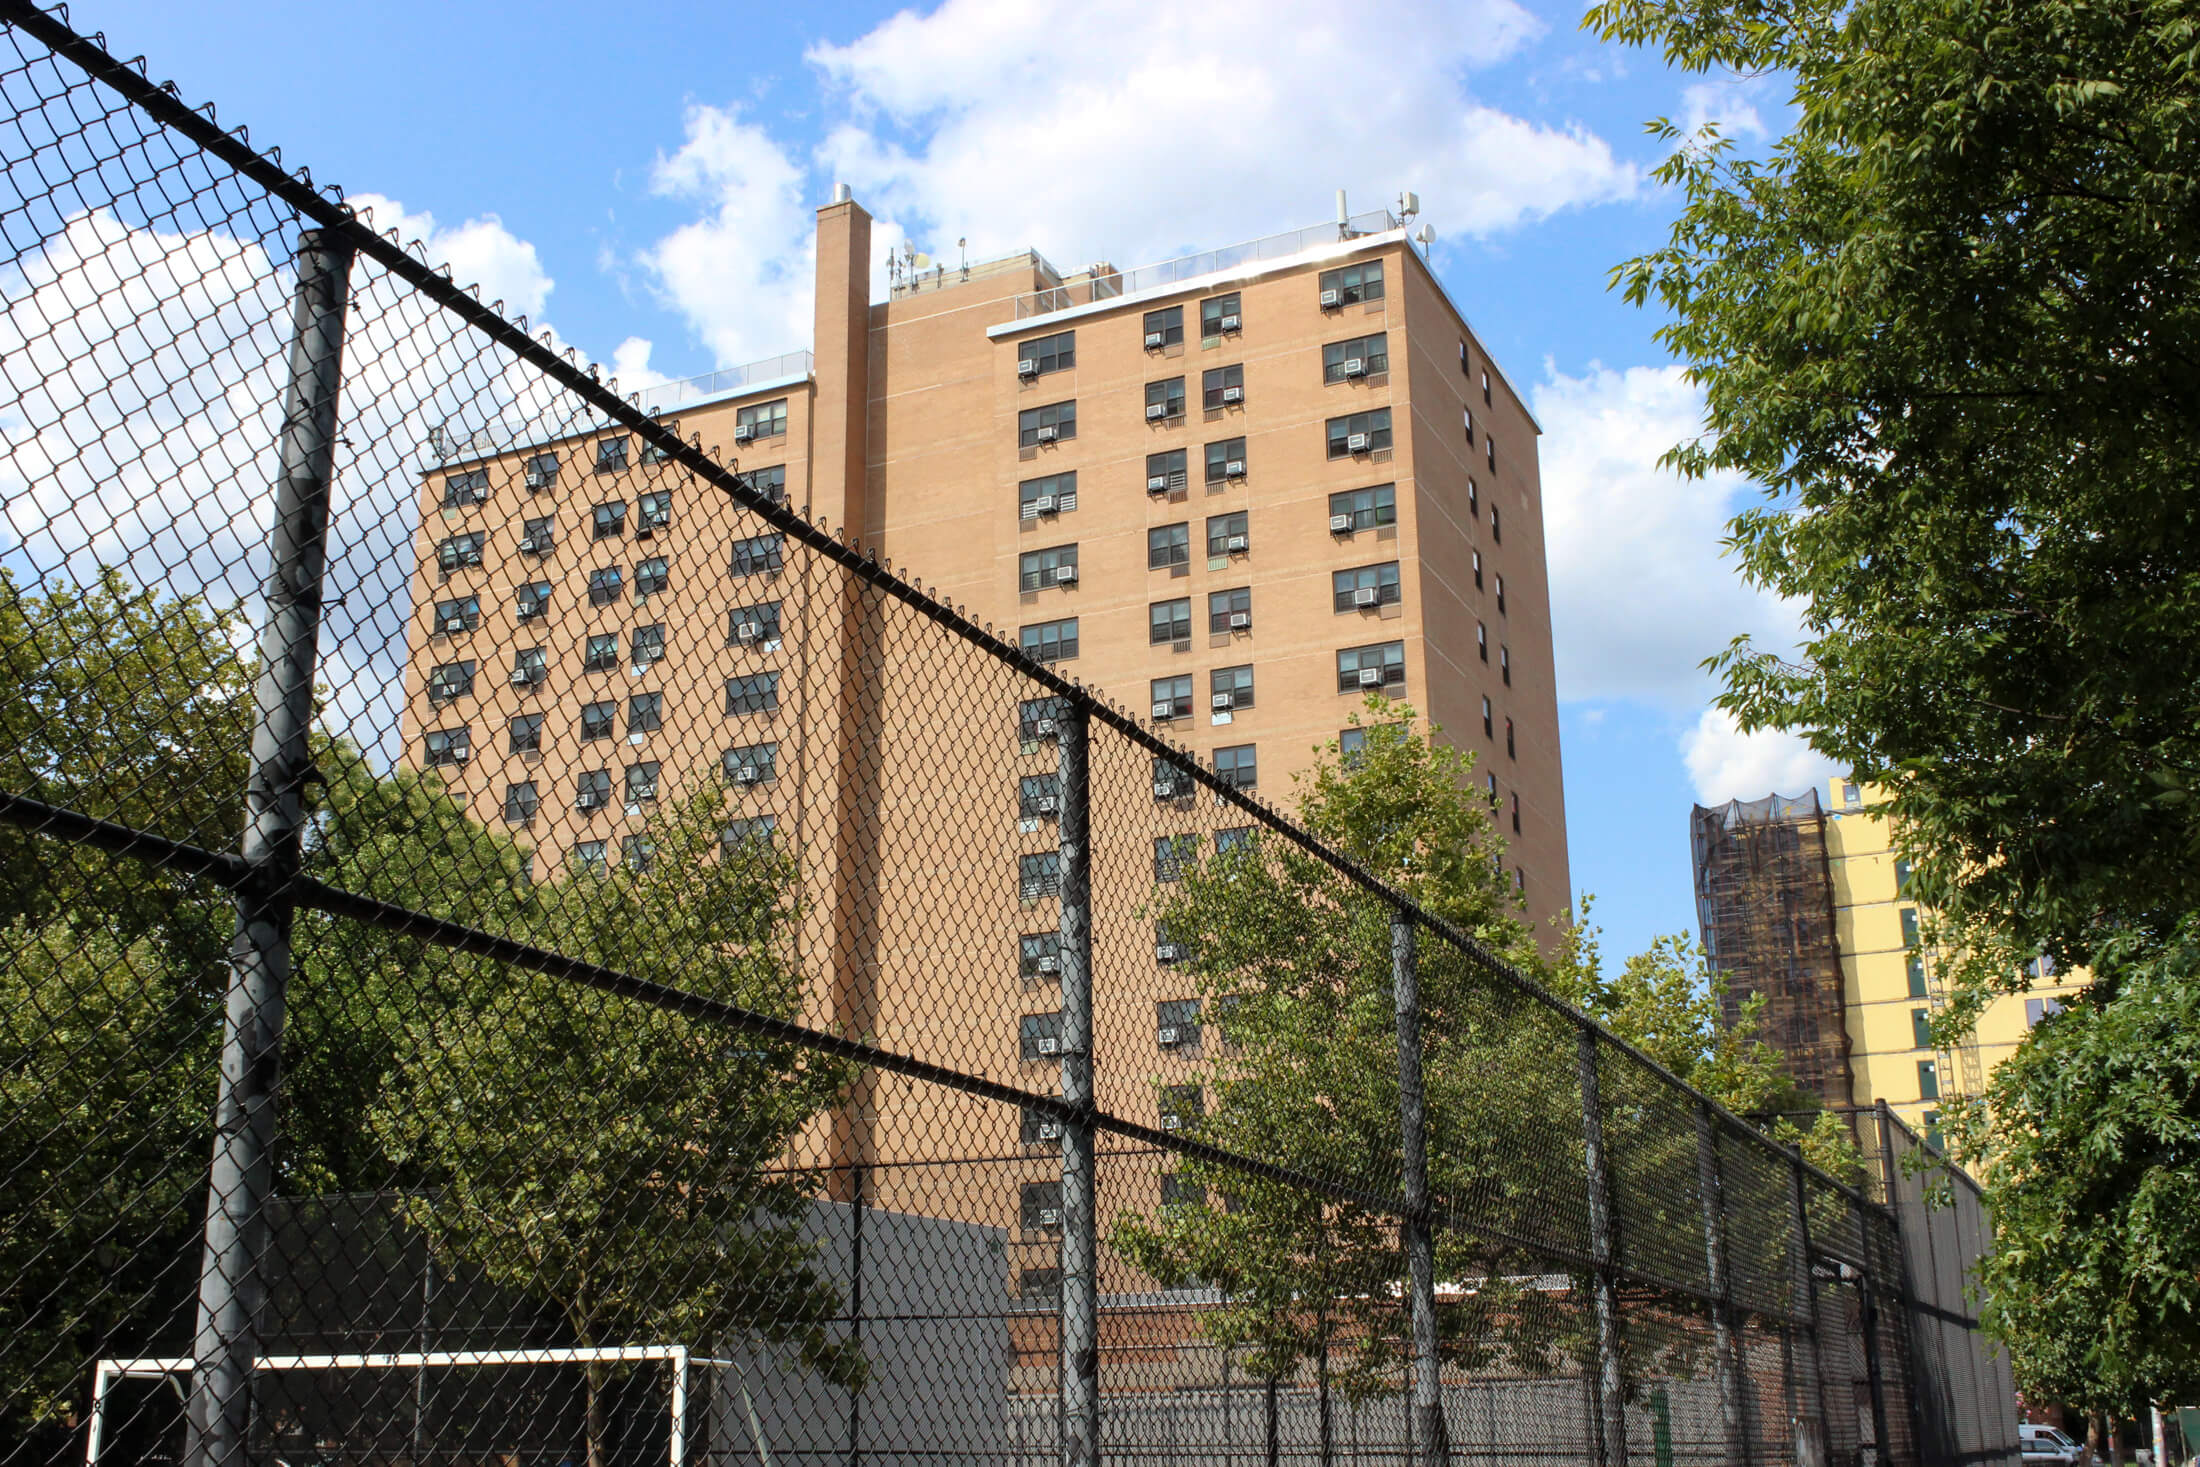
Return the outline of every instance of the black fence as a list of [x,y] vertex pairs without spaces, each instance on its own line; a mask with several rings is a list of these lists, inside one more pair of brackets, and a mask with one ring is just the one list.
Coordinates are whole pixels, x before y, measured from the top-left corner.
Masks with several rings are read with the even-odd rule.
[[[1,554],[0,858],[7,906],[0,990],[0,1463],[428,1464],[1221,1461],[2015,1463],[2010,1397],[1961,1302],[1985,1223],[1960,1177],[1895,1165],[1915,1140],[1888,1128],[1878,1194],[1840,1184],[1702,1098],[1223,776],[786,505],[772,476],[730,465],[704,427],[657,417],[53,13],[5,4]],[[1380,762],[1411,735],[1374,726],[1358,758]],[[768,411],[720,427],[769,440]]]

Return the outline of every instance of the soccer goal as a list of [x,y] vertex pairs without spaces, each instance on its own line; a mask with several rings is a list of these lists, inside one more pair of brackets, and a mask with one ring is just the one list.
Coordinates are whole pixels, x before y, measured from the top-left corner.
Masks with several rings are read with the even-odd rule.
[[[256,1372],[263,1375],[321,1372],[438,1372],[520,1367],[584,1366],[593,1364],[660,1365],[666,1370],[669,1420],[667,1467],[690,1467],[690,1415],[693,1378],[700,1372],[731,1372],[747,1420],[734,1423],[740,1435],[747,1436],[759,1463],[773,1461],[765,1430],[748,1392],[743,1362],[693,1354],[685,1345],[607,1347],[268,1355],[255,1360]],[[113,1388],[122,1381],[188,1377],[195,1363],[189,1358],[114,1358],[96,1363],[86,1442],[85,1467],[100,1467]],[[703,1410],[714,1390],[705,1385]]]

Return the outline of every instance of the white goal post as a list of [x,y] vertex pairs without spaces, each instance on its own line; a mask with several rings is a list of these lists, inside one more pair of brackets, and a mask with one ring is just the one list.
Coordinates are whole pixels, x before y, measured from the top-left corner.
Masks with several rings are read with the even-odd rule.
[[[664,1362],[670,1366],[670,1428],[667,1467],[684,1467],[689,1405],[689,1371],[696,1367],[741,1369],[740,1362],[693,1355],[685,1345],[649,1345],[614,1347],[280,1355],[257,1357],[256,1372],[335,1370],[414,1369]],[[117,1358],[97,1361],[86,1443],[85,1467],[99,1467],[110,1386],[123,1379],[188,1377],[195,1364],[190,1358]],[[771,1462],[752,1404],[748,1421],[762,1463]]]

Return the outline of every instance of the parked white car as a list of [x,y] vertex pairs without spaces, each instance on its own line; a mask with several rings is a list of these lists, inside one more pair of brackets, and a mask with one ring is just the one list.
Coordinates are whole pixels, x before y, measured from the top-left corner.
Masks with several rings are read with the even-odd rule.
[[2077,1467],[2081,1454],[2081,1448],[2057,1428],[2047,1425],[2019,1424],[2021,1454],[2026,1467]]

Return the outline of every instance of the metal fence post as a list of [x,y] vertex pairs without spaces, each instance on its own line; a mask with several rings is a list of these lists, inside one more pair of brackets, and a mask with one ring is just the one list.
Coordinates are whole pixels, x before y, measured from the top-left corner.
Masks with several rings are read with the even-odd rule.
[[1726,1242],[1724,1189],[1717,1149],[1717,1123],[1710,1104],[1699,1102],[1697,1109],[1698,1166],[1708,1288],[1713,1298],[1714,1372],[1729,1461],[1741,1467],[1749,1461],[1748,1436],[1742,1416],[1737,1345],[1734,1332],[1734,1310]]
[[289,889],[300,859],[301,786],[312,765],[309,748],[351,247],[336,234],[315,230],[300,235],[274,507],[241,850],[249,878],[235,893],[237,919],[227,991],[184,1453],[185,1467],[244,1467],[248,1438],[268,1196],[293,912]]
[[1615,1274],[1616,1247],[1608,1157],[1602,1132],[1596,1029],[1586,1023],[1579,1029],[1578,1052],[1586,1171],[1596,1333],[1599,1457],[1606,1467],[1626,1467],[1627,1453],[1624,1412],[1626,1396]]
[[1090,888],[1089,717],[1083,703],[1070,699],[1059,722],[1060,823],[1061,1082],[1063,1099],[1071,1109],[1063,1128],[1061,1175],[1061,1459],[1064,1467],[1096,1467],[1099,1455],[1095,1134],[1091,1118],[1094,1106]]
[[1894,1145],[1892,1112],[1885,1098],[1876,1101],[1881,1162],[1886,1206],[1894,1236],[1894,1256],[1901,1284],[1896,1300],[1902,1325],[1897,1335],[1906,1421],[1910,1432],[1910,1448],[1913,1460],[1922,1462],[1925,1440],[1919,1385],[1919,1354],[1914,1306],[1916,1285],[1915,1272],[1910,1265],[1909,1236],[1904,1227],[1898,1191],[1900,1176]]
[[[1790,1154],[1793,1235],[1798,1252],[1798,1285],[1809,1366],[1813,1374],[1813,1389],[1817,1410],[1813,1440],[1816,1449],[1813,1461],[1821,1467],[1828,1462],[1830,1414],[1827,1401],[1815,1272],[1807,1211],[1806,1172],[1799,1148]],[[1802,1444],[1798,1442],[1798,1462],[1811,1455],[1801,1450]]]
[[1416,924],[1405,912],[1394,910],[1391,922],[1392,981],[1396,1022],[1402,1159],[1401,1177],[1407,1213],[1403,1226],[1408,1265],[1408,1305],[1412,1344],[1412,1391],[1407,1427],[1409,1444],[1418,1444],[1422,1467],[1445,1467],[1450,1457],[1448,1426],[1442,1410],[1434,1281],[1433,1240],[1426,1176],[1426,1124],[1418,984]]

